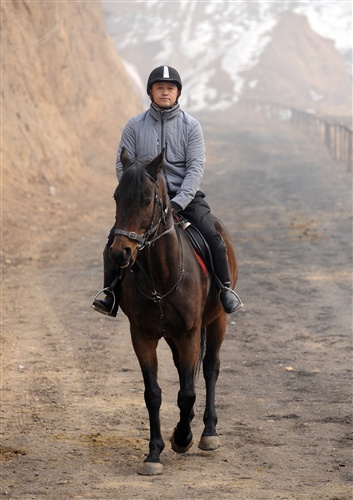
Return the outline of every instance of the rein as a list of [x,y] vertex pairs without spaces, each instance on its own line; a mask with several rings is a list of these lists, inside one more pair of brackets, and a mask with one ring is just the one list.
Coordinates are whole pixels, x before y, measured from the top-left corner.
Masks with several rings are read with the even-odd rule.
[[153,275],[151,261],[150,249],[148,249],[148,265],[149,275],[146,271],[140,262],[137,259],[136,264],[140,270],[142,270],[148,282],[152,289],[152,296],[149,296],[144,293],[138,285],[134,277],[134,273],[132,268],[131,270],[133,277],[134,284],[138,290],[144,297],[157,303],[165,298],[173,291],[178,287],[183,276],[184,272],[184,250],[179,232],[177,231],[178,240],[181,247],[180,264],[180,271],[179,276],[176,282],[169,290],[169,291],[162,295],[157,292],[153,278]]
[[[180,270],[179,275],[177,280],[171,288],[164,294],[160,294],[156,289],[155,283],[153,277],[153,273],[151,261],[151,250],[149,246],[148,251],[148,273],[142,265],[137,259],[135,263],[143,273],[151,289],[151,296],[145,294],[138,284],[135,278],[134,269],[132,268],[131,270],[134,287],[147,299],[152,301],[157,304],[158,304],[160,312],[160,319],[162,327],[162,336],[165,337],[166,336],[167,328],[165,317],[162,306],[162,300],[164,299],[175,290],[177,289],[181,281],[184,274],[184,250],[182,242],[179,231],[177,231],[178,240],[181,247],[180,262]],[[160,236],[167,234],[164,231]]]

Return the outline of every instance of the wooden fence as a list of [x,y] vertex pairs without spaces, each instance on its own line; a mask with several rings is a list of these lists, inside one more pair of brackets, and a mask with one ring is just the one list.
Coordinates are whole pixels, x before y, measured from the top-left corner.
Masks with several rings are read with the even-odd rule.
[[302,129],[307,133],[319,139],[325,145],[331,156],[335,160],[344,163],[351,172],[353,169],[353,152],[352,148],[353,138],[353,131],[346,125],[321,118],[311,113],[306,112],[277,103],[271,102],[247,101],[243,100],[239,104],[250,112],[263,115],[270,119],[285,121],[293,125]]

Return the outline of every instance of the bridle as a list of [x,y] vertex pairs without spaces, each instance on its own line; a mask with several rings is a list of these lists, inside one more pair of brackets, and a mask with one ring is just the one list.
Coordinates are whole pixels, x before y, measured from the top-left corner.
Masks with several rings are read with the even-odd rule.
[[[184,274],[184,253],[182,241],[178,230],[177,233],[178,240],[181,247],[180,260],[180,268],[179,275],[176,281],[166,293],[160,294],[156,289],[153,274],[151,258],[151,247],[158,239],[172,231],[174,228],[174,222],[172,221],[171,226],[159,234],[157,233],[162,222],[166,226],[167,222],[166,218],[168,211],[168,206],[163,207],[163,203],[159,195],[159,185],[157,180],[147,173],[147,177],[153,182],[155,187],[154,200],[154,208],[148,230],[143,234],[138,234],[135,232],[118,229],[114,229],[114,235],[121,235],[139,243],[138,247],[138,253],[147,247],[147,271],[137,258],[135,264],[130,270],[134,286],[145,298],[154,302],[159,306],[161,327],[162,327],[162,336],[165,337],[167,332],[167,326],[161,301],[178,288]],[[136,280],[134,270],[135,265],[142,271],[150,289],[151,295],[147,295],[142,289]],[[154,222],[159,206],[160,216],[156,224]]]
[[[137,241],[139,243],[138,247],[138,251],[140,251],[146,247],[154,244],[158,239],[164,235],[169,233],[173,229],[174,225],[164,231],[158,235],[158,231],[161,223],[165,225],[167,224],[166,218],[168,211],[168,205],[163,209],[163,203],[159,195],[159,187],[158,180],[155,180],[150,174],[146,173],[146,176],[153,182],[155,187],[154,200],[154,207],[153,212],[150,223],[148,229],[145,233],[140,235],[135,232],[131,231],[127,231],[122,229],[114,229],[114,236],[119,235],[124,236],[128,238],[133,241]],[[160,211],[160,215],[159,219],[155,225],[154,222],[157,212],[159,206]]]

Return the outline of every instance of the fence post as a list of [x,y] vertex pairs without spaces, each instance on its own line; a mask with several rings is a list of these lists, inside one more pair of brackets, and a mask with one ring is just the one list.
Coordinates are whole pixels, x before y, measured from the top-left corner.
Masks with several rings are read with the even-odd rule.
[[333,159],[346,162],[348,170],[353,170],[353,132],[349,127],[341,125],[338,123],[331,123],[323,119],[309,113],[298,110],[289,106],[285,106],[279,103],[260,101],[247,101],[244,106],[247,111],[251,110],[254,115],[258,113],[263,115],[269,119],[276,119],[289,122],[294,126],[302,128],[306,132],[314,135],[320,139],[325,145]]

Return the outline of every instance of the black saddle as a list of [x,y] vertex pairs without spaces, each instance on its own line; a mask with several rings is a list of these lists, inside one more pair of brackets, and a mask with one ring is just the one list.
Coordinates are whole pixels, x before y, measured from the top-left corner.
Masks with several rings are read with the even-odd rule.
[[212,254],[209,246],[205,239],[197,227],[178,214],[177,213],[174,217],[177,225],[185,232],[194,250],[204,262],[210,274],[213,275],[215,274],[214,269]]

